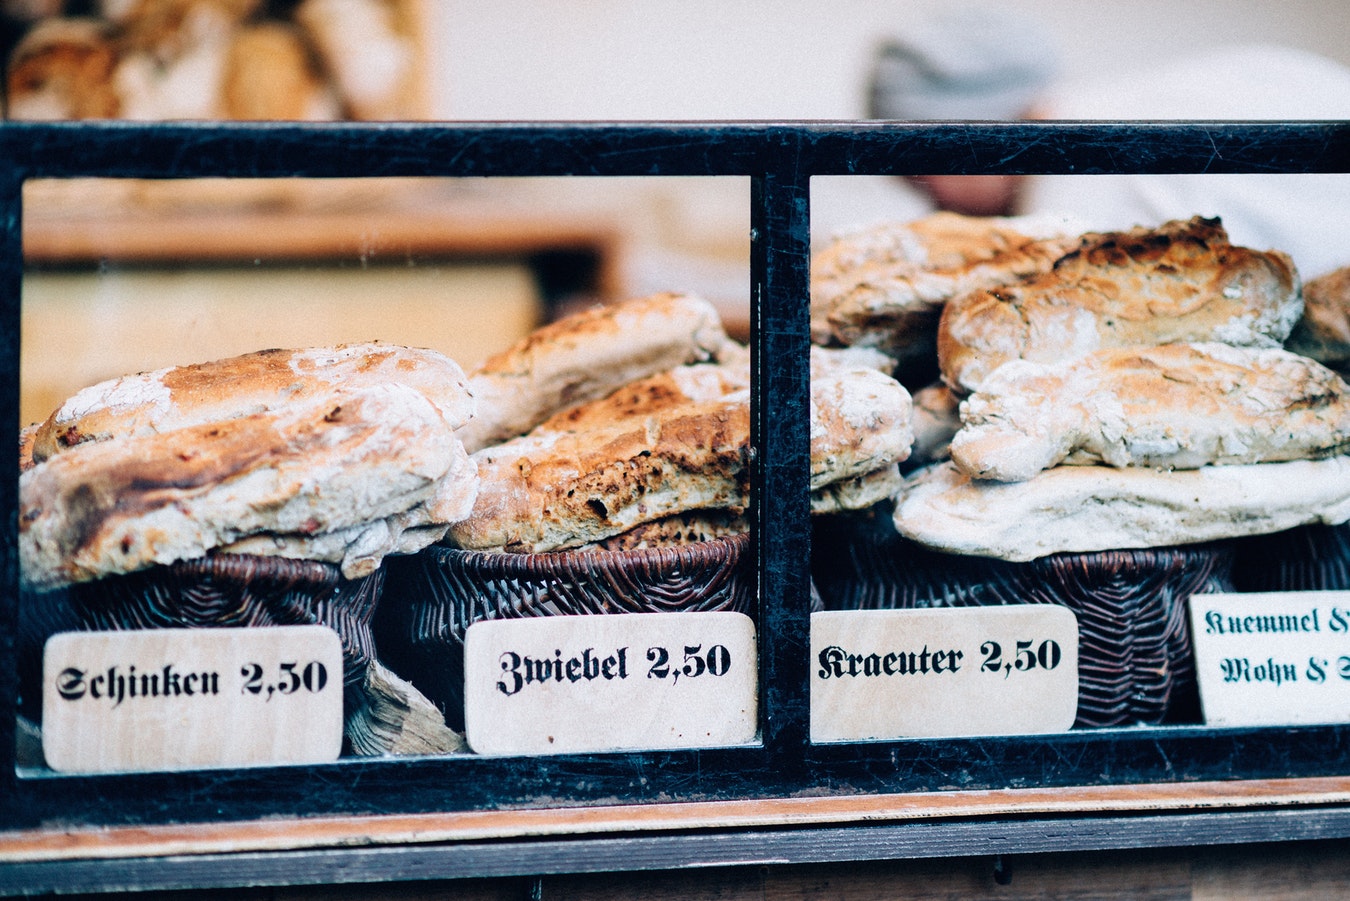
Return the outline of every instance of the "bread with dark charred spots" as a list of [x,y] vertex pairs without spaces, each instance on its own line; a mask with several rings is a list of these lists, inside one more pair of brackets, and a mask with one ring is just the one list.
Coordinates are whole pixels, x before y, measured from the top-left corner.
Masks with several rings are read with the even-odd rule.
[[938,354],[943,380],[956,392],[968,395],[1002,364],[1020,358],[1044,364],[1079,356],[1100,348],[1187,342],[1218,342],[1237,346],[1280,347],[1302,312],[1301,280],[1289,256],[1279,251],[1259,251],[1232,245],[1219,219],[1194,218],[1152,228],[1084,235],[1078,248],[1059,259],[1050,271],[1018,284],[967,293],[950,300],[944,309],[938,332]]
[[242,552],[238,544],[248,542],[247,552],[301,557],[339,564],[348,579],[373,573],[386,553],[407,553],[441,538],[449,521],[468,514],[478,485],[471,462],[440,412],[423,394],[408,386],[394,383],[334,391],[308,403],[167,432],[78,445],[33,466],[20,476],[19,555],[24,583],[42,590],[199,557],[216,550]]

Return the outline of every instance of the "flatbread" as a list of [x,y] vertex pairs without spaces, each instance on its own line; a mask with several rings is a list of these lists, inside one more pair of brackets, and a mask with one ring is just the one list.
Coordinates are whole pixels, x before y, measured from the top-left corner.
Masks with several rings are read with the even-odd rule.
[[973,480],[949,462],[935,465],[910,476],[898,495],[893,520],[898,533],[925,546],[950,553],[1024,561],[1058,553],[1082,553],[1116,549],[1163,547],[1271,533],[1313,523],[1335,525],[1350,520],[1350,457],[1338,456],[1321,460],[1206,467],[1184,471],[1078,466],[1055,467],[1025,482],[1008,483]]

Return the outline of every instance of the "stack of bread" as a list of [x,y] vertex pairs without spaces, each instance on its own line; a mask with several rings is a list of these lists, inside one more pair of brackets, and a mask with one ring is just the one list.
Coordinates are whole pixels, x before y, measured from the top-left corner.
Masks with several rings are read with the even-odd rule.
[[[209,363],[168,368],[103,382],[77,393],[25,437],[32,440],[21,453],[19,552],[26,611],[60,623],[67,608],[82,628],[103,629],[175,626],[240,626],[321,623],[334,627],[342,640],[349,745],[358,753],[384,752],[404,740],[387,710],[371,709],[370,700],[392,693],[405,708],[411,696],[377,670],[371,628],[387,556],[413,553],[442,537],[451,523],[468,515],[478,491],[477,474],[454,430],[473,417],[474,403],[460,366],[437,352],[395,346],[367,344],[291,351],[272,350]],[[448,740],[436,728],[427,737],[433,746]]]
[[[1190,674],[1183,601],[1193,591],[1225,585],[1232,538],[1278,532],[1312,522],[1341,523],[1350,513],[1350,389],[1334,371],[1281,347],[1304,311],[1299,275],[1286,254],[1232,246],[1218,220],[1199,218],[1121,232],[1082,235],[1045,270],[951,295],[944,302],[935,344],[943,385],[919,392],[925,412],[914,419],[934,430],[917,441],[932,462],[910,474],[894,500],[888,552],[904,554],[909,564],[873,569],[891,584],[845,598],[843,605],[1058,602],[1079,614],[1082,649],[1079,725],[1154,722],[1165,717]],[[875,544],[856,559],[870,567],[878,556]]]
[[[458,432],[476,464],[481,486],[471,514],[452,526],[444,542],[393,570],[407,572],[397,593],[413,602],[404,615],[387,606],[380,616],[404,661],[414,661],[405,675],[443,706],[453,727],[459,714],[457,667],[467,626],[480,619],[570,613],[614,613],[671,610],[736,610],[751,613],[752,587],[746,569],[751,472],[750,356],[746,348],[729,339],[712,304],[690,295],[662,294],[595,308],[549,324],[471,372],[468,381],[483,414]],[[875,354],[821,351],[817,359],[819,403],[812,403],[813,503],[832,508],[870,504],[896,490],[899,462],[909,450],[908,396],[898,382],[877,370]]]

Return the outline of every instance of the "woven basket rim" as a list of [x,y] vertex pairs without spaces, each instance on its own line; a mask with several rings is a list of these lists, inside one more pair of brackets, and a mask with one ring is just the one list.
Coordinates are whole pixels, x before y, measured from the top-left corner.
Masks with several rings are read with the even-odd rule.
[[342,579],[340,568],[335,564],[314,560],[255,554],[218,553],[176,561],[162,565],[178,576],[277,581],[308,583],[318,589],[338,584]]
[[437,545],[427,549],[438,562],[453,562],[482,575],[503,578],[534,578],[562,576],[608,569],[624,570],[633,568],[656,569],[715,566],[735,562],[749,546],[750,534],[746,532],[695,543],[626,550],[570,550],[523,554],[454,548]]

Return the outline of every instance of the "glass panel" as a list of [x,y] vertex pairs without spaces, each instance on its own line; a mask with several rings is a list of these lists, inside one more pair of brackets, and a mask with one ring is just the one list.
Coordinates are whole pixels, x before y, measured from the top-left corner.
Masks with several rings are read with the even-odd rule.
[[[182,691],[181,664],[126,660],[97,670],[70,661],[62,693],[41,672],[42,643],[54,632],[324,624],[342,637],[342,755],[473,753],[464,740],[463,640],[476,620],[567,613],[696,609],[757,611],[745,515],[749,486],[749,191],[746,179],[635,179],[35,181],[25,186],[21,415],[33,441],[21,486],[25,513],[21,653],[21,766],[40,773],[42,702],[118,701]],[[267,699],[318,691],[327,668],[316,657],[270,664],[232,658],[214,668],[222,694]],[[753,697],[756,650],[736,653],[713,632],[696,655],[674,650],[675,670],[705,683],[748,666]],[[650,684],[650,636],[637,636],[623,659],[623,679]],[[611,577],[664,559],[672,545],[678,561],[619,595]],[[618,675],[617,663],[579,646],[578,681]],[[559,683],[572,674],[560,647],[529,673]],[[756,742],[757,714],[751,700],[747,734],[713,744]],[[517,490],[527,497],[505,513],[484,508]],[[707,457],[693,471],[681,454]]]
[[[879,369],[906,389],[900,410],[858,387],[874,415],[854,420],[877,446],[888,428],[914,431],[898,466],[904,480],[876,502],[817,515],[813,532],[813,578],[823,612],[813,622],[813,736],[818,740],[1018,734],[1134,725],[1273,725],[1344,722],[1350,704],[1328,702],[1338,650],[1316,643],[1340,611],[1335,596],[1305,597],[1287,592],[1346,588],[1343,476],[1350,394],[1344,380],[1344,270],[1350,259],[1340,239],[1350,185],[1346,176],[1108,176],[1039,177],[1015,186],[1026,211],[1015,217],[980,218],[915,206],[917,180],[815,178],[812,287],[813,395],[840,390],[830,360]],[[989,611],[1027,605],[1066,608],[1077,620],[1067,639],[1039,619],[1003,634]],[[1069,644],[1077,644],[1077,706],[1065,720],[1038,719],[1051,678],[1072,669]],[[1209,594],[1281,592],[1264,603],[1267,620]],[[939,200],[990,182],[943,176]],[[969,713],[964,711],[954,660],[972,684]],[[867,725],[841,721],[837,708],[852,702]],[[841,459],[813,454],[813,476]],[[903,611],[890,618],[833,611]],[[1220,690],[1237,699],[1220,712]],[[912,716],[873,716],[892,707]],[[1237,641],[1251,627],[1256,643]]]

